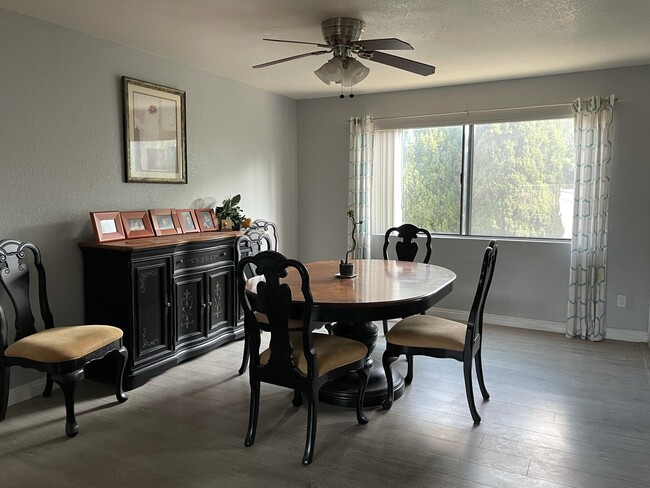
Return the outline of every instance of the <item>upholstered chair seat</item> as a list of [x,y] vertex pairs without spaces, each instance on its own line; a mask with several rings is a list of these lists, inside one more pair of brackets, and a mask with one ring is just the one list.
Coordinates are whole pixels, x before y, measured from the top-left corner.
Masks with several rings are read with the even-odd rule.
[[76,360],[121,339],[123,335],[122,330],[113,326],[99,325],[85,325],[81,326],[65,326],[44,330],[21,339],[8,346],[4,353],[6,357],[21,358],[44,363],[56,363]]

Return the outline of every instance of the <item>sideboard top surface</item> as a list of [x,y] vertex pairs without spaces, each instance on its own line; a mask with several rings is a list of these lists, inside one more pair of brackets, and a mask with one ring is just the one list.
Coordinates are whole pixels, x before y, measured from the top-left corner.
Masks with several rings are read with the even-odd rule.
[[110,250],[126,252],[133,252],[166,247],[187,245],[195,243],[217,243],[223,240],[233,239],[243,234],[243,231],[219,231],[217,232],[212,232],[172,235],[130,239],[124,240],[104,242],[81,242],[77,244],[81,248],[90,248]]

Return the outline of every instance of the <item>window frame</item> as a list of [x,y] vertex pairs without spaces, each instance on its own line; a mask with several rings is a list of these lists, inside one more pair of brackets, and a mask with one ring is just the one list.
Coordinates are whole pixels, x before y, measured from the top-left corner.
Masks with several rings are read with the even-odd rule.
[[[431,234],[436,237],[453,238],[475,238],[496,237],[502,240],[532,241],[543,242],[565,242],[570,241],[572,237],[544,237],[485,235],[471,232],[471,223],[474,156],[474,134],[475,126],[479,125],[563,119],[574,119],[570,104],[557,104],[557,105],[538,107],[528,107],[524,112],[514,109],[492,110],[489,114],[479,111],[473,113],[467,112],[465,120],[460,120],[457,113],[449,114],[441,114],[441,120],[434,120],[439,117],[435,115],[416,117],[399,117],[376,120],[376,131],[423,129],[456,126],[462,127],[462,160],[460,174],[460,187],[461,197],[459,207],[460,226],[457,233],[443,233],[432,230]],[[393,222],[388,226],[401,224],[401,222]]]

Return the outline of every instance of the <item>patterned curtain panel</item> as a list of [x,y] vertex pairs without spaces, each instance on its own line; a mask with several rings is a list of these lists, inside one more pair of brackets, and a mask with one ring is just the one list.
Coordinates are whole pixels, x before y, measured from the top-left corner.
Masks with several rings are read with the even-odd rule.
[[[348,206],[355,210],[356,220],[363,222],[356,227],[356,235],[357,247],[352,258],[370,258],[370,229],[373,149],[374,141],[374,120],[368,116],[363,117],[354,117],[350,119],[350,142],[349,175]],[[352,239],[351,234],[348,239],[348,249],[352,248]],[[352,225],[349,221],[348,233],[352,233]]]
[[595,97],[583,100],[577,99],[573,104],[575,119],[576,168],[569,296],[566,336],[571,337],[579,336],[592,341],[604,340],[606,332],[606,299],[607,243],[609,188],[609,169],[611,161],[611,149],[613,118],[614,95],[606,99]]

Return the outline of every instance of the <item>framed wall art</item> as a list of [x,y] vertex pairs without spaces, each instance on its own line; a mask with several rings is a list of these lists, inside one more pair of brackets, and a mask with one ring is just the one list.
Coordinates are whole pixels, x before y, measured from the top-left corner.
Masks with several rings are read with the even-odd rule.
[[196,217],[193,209],[178,209],[174,211],[177,216],[181,229],[184,234],[200,232]]
[[179,183],[187,183],[186,127],[185,118],[185,92],[180,90],[122,76],[123,88],[124,141],[125,148],[126,182]]
[[120,212],[116,211],[107,211],[103,212],[90,212],[91,223],[95,237],[98,242],[103,242],[126,239],[123,225],[120,216]]
[[122,222],[127,239],[133,238],[150,237],[154,236],[154,231],[147,211],[133,211],[129,212],[121,212],[120,214]]
[[196,218],[199,228],[201,232],[218,231],[219,227],[214,211],[210,208],[206,208],[202,209],[195,209]]
[[172,209],[151,209],[149,211],[154,231],[156,236],[181,234],[182,233],[176,212]]

